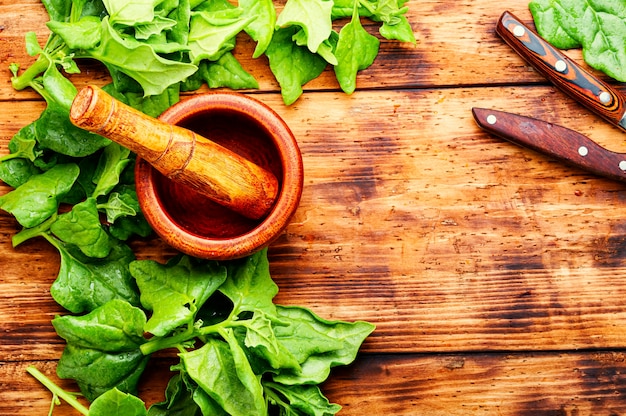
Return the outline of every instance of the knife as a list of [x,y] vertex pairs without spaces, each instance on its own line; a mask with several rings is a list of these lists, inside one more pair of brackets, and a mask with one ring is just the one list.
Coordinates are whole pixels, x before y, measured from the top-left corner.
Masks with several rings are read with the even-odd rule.
[[509,12],[505,11],[500,18],[496,26],[496,33],[500,35],[506,43],[539,72],[557,87],[580,103],[612,124],[626,131],[626,99],[620,92],[596,77],[551,45]]
[[626,181],[626,153],[617,153],[606,149],[584,135],[570,129],[537,119],[496,110],[480,108],[472,108],[472,112],[478,126],[490,133],[516,144],[542,153],[602,176],[621,181]]

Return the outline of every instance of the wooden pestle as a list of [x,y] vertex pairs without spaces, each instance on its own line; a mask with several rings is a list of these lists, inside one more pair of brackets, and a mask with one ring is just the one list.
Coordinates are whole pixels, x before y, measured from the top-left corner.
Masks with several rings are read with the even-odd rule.
[[276,200],[279,187],[276,177],[270,172],[220,145],[184,128],[169,124],[149,116],[115,99],[96,86],[87,86],[77,94],[70,110],[70,118],[73,124],[79,127],[106,137],[126,147],[148,162],[156,169],[170,179],[184,184],[205,195],[212,200],[248,218],[259,219],[267,215]]

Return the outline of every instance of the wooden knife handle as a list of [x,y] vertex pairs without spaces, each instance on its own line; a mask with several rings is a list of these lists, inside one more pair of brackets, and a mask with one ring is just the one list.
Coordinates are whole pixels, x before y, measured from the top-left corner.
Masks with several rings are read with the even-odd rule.
[[586,136],[570,129],[532,118],[496,110],[479,108],[473,108],[472,112],[476,122],[483,130],[516,144],[539,152],[602,176],[621,181],[626,181],[626,154],[613,152],[602,147]]
[[509,12],[504,12],[497,23],[496,31],[510,47],[514,50],[540,73],[564,92],[568,94],[578,102],[619,128],[626,130],[626,121],[624,116],[626,111],[626,103],[622,94],[587,71],[560,51],[551,45]]
[[248,218],[259,219],[263,217],[271,210],[277,197],[279,185],[275,176],[270,172],[218,144],[207,139],[187,129],[166,123],[151,117],[115,99],[96,86],[87,86],[78,93],[69,112],[72,123],[81,128],[104,136],[126,147],[147,161],[168,178],[183,183],[208,197],[212,200]]

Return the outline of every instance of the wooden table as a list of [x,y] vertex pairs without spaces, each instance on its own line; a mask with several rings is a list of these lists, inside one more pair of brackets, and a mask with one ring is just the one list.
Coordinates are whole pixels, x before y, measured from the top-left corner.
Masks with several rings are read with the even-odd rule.
[[[342,415],[614,415],[626,413],[626,188],[485,134],[475,125],[470,111],[473,106],[502,109],[537,117],[578,130],[613,150],[626,152],[626,136],[564,96],[526,65],[494,32],[496,21],[505,8],[532,24],[526,0],[428,1],[409,1],[409,18],[419,41],[416,46],[383,41],[376,63],[358,76],[358,90],[351,97],[339,91],[330,71],[308,85],[302,98],[289,108],[283,105],[265,59],[251,60],[252,44],[243,38],[235,53],[260,82],[260,90],[250,92],[276,110],[291,127],[300,144],[305,163],[305,186],[301,205],[288,229],[270,248],[271,273],[280,288],[277,303],[308,306],[327,319],[366,320],[378,325],[352,366],[336,369],[322,388],[332,401],[343,406]],[[24,371],[32,363],[52,375],[64,345],[50,324],[51,317],[62,312],[48,294],[59,267],[59,257],[49,243],[35,240],[13,250],[9,239],[19,229],[11,216],[0,214],[0,415],[45,415],[49,406],[50,394]],[[6,153],[8,140],[24,125],[37,118],[45,104],[31,91],[15,92],[10,86],[8,63],[33,61],[24,51],[23,34],[33,29],[45,40],[47,14],[37,0],[0,0],[0,154]],[[140,394],[149,403],[161,400],[171,359],[165,356],[153,361]],[[140,257],[164,259],[173,252],[157,239],[132,243]],[[104,70],[88,65],[82,75],[71,78],[78,85],[108,82]],[[65,404],[54,415],[77,414]],[[60,380],[61,386],[75,391],[74,384]],[[582,63],[579,50],[567,54]]]

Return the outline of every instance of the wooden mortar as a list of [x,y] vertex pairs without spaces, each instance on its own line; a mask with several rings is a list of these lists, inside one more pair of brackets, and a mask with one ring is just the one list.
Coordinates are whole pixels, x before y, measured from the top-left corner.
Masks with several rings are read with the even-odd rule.
[[251,219],[259,219],[265,217],[274,205],[279,191],[279,183],[273,174],[230,150],[190,130],[155,119],[115,99],[96,86],[87,86],[77,94],[70,110],[70,119],[76,126],[108,138],[126,147],[148,162],[156,169],[168,178],[186,185],[219,204]]

